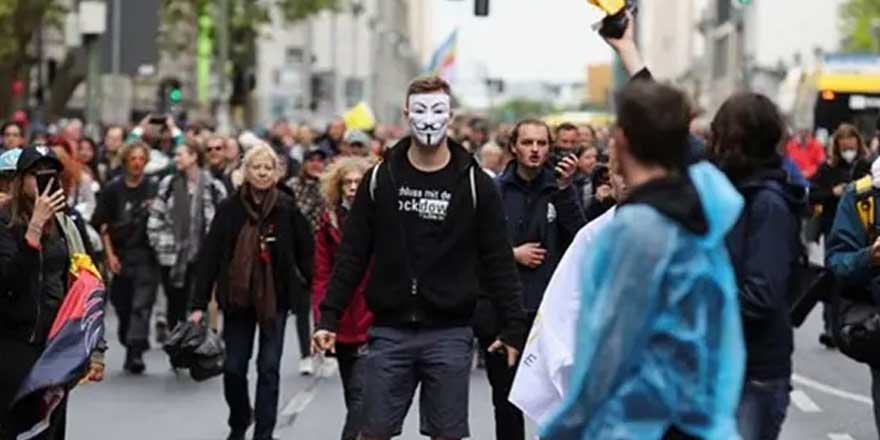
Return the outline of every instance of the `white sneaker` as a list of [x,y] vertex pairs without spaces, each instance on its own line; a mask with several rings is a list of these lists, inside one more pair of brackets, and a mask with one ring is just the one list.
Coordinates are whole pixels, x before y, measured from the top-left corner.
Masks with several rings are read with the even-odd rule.
[[314,367],[313,360],[311,357],[301,358],[299,365],[299,370],[300,374],[305,376],[309,376],[314,374]]

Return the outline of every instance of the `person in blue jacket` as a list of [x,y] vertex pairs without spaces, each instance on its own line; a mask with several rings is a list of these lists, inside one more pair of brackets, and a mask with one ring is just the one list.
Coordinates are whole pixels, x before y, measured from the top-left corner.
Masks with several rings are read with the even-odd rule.
[[727,238],[727,245],[737,276],[738,292],[747,353],[745,384],[737,415],[740,434],[743,440],[770,440],[778,437],[785,419],[791,387],[793,335],[787,294],[795,287],[792,283],[801,252],[801,221],[807,214],[807,189],[796,183],[785,169],[778,148],[783,139],[785,126],[782,116],[773,102],[763,95],[746,92],[734,95],[721,106],[712,123],[713,142],[711,153],[719,166],[745,198],[746,206],[743,214]]
[[652,81],[634,80],[616,95],[618,127],[614,129],[611,153],[630,191],[603,235],[597,238],[592,255],[584,262],[581,284],[581,308],[576,333],[575,362],[565,403],[542,429],[542,438],[551,439],[738,439],[735,417],[744,373],[744,351],[735,277],[724,241],[742,211],[743,199],[723,173],[705,161],[688,166],[689,103],[683,93]]
[[[839,203],[826,250],[826,264],[833,272],[841,286],[839,294],[847,300],[863,304],[880,305],[880,276],[876,270],[880,265],[880,223],[876,214],[873,215],[874,224],[866,227],[862,222],[857,204],[872,202],[867,208],[875,212],[880,195],[880,159],[876,159],[871,168],[872,174],[848,185]],[[880,434],[880,365],[871,365],[872,389],[875,424]]]

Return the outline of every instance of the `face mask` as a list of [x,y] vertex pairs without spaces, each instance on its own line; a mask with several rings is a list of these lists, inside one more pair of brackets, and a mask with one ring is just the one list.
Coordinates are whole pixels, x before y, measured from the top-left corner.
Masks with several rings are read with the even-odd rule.
[[451,116],[451,107],[449,95],[440,93],[431,93],[427,94],[415,94],[410,96],[408,104],[408,113],[411,130],[418,143],[425,146],[434,147],[439,146],[446,137],[446,132]]
[[857,155],[857,151],[853,150],[846,150],[848,151],[843,151],[841,152],[841,156],[847,163],[851,163],[855,160]]

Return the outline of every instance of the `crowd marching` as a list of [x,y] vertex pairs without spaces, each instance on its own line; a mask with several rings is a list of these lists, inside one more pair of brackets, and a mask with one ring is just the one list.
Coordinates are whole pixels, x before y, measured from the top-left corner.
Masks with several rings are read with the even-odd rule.
[[[628,29],[620,39],[607,38],[632,78],[616,95],[616,122],[610,128],[564,123],[551,128],[539,118],[492,126],[485,119],[454,116],[450,84],[437,77],[416,78],[402,95],[409,132],[379,124],[367,132],[348,128],[338,117],[323,129],[279,119],[263,136],[247,130],[230,137],[195,122],[180,128],[173,117],[149,115],[133,127],[107,126],[100,141],[84,136],[82,123],[74,118],[45,130],[18,119],[3,124],[0,180],[0,438],[63,439],[67,401],[63,393],[39,430],[33,423],[47,401],[19,391],[46,355],[71,286],[70,261],[86,253],[95,264],[118,322],[115,336],[124,348],[124,371],[136,375],[164,367],[144,363],[154,337],[161,345],[180,326],[194,324],[220,330],[226,348],[222,374],[231,440],[244,439],[252,424],[255,440],[271,439],[275,429],[286,321],[294,314],[300,374],[315,374],[317,355],[338,361],[347,412],[341,439],[387,439],[399,435],[416,389],[420,387],[421,433],[435,439],[467,438],[470,372],[476,357],[491,383],[497,440],[525,440],[525,417],[538,424],[545,439],[773,439],[779,437],[790,399],[794,325],[791,310],[823,276],[834,281],[821,295],[826,325],[820,342],[872,367],[875,401],[880,402],[880,314],[880,243],[876,196],[880,193],[880,142],[843,123],[825,146],[804,130],[792,130],[770,99],[751,92],[736,93],[721,106],[707,130],[698,130],[692,105],[682,92],[654,81]],[[98,337],[65,392],[78,381],[102,381],[106,343]],[[807,262],[807,240],[825,247],[824,269]],[[256,398],[249,398],[248,367],[258,338]]]

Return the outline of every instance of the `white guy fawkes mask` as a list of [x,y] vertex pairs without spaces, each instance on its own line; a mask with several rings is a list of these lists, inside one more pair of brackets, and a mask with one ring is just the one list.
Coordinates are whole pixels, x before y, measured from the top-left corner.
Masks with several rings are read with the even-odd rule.
[[408,104],[408,116],[412,133],[420,145],[435,147],[440,145],[445,138],[448,125],[451,118],[451,111],[450,96],[444,93],[425,93],[411,95]]

